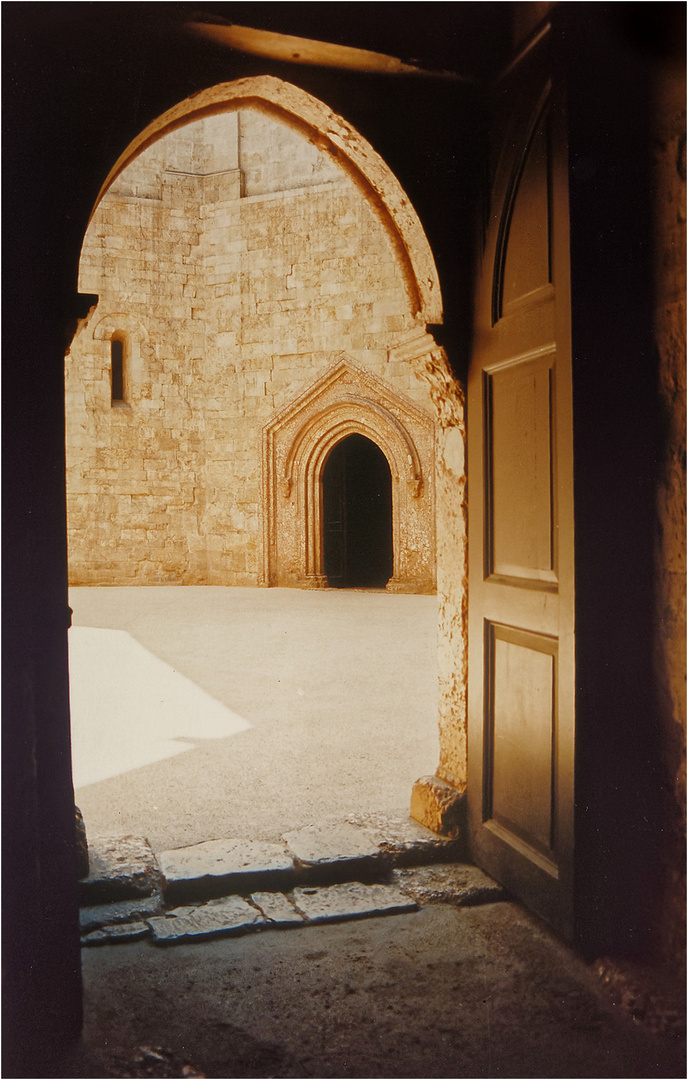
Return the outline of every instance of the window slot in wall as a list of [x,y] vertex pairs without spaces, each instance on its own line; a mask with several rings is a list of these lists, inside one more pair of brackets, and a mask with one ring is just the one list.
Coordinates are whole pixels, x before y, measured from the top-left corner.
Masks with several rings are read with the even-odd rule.
[[111,404],[124,402],[124,351],[122,339],[114,338],[111,341]]

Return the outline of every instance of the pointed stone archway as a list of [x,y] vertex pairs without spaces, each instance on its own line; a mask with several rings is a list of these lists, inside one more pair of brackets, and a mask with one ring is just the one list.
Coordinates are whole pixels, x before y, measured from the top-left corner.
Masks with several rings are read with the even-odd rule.
[[327,586],[324,564],[322,530],[322,475],[329,454],[343,439],[353,434],[363,435],[381,450],[389,464],[392,483],[393,574],[387,586],[390,591],[424,593],[436,591],[434,515],[434,422],[422,410],[344,356],[305,393],[270,419],[263,432],[264,585],[318,588]]
[[141,152],[172,131],[192,121],[249,105],[279,117],[303,131],[318,148],[347,170],[360,188],[363,196],[379,215],[394,238],[398,257],[404,269],[411,306],[425,325],[440,324],[443,317],[441,288],[432,252],[420,221],[405,192],[389,167],[368,142],[342,117],[336,114],[323,102],[295,86],[272,76],[258,76],[215,85],[199,92],[179,103],[151,122],[129,145],[109,172],[94,205],[93,213],[114,181]]
[[[456,793],[464,790],[466,770],[466,512],[463,392],[431,330],[443,321],[440,283],[429,242],[411,202],[387,164],[345,119],[299,88],[267,75],[216,85],[187,98],[153,121],[124,151],[102,186],[94,211],[130,163],[169,134],[196,120],[210,120],[248,107],[299,132],[336,167],[342,169],[374,224],[385,232],[398,280],[398,305],[391,307],[382,296],[372,307],[376,334],[365,334],[366,322],[359,320],[350,341],[339,342],[318,323],[317,342],[307,351],[289,344],[289,355],[300,358],[276,385],[260,395],[261,403],[283,412],[262,413],[262,504],[250,521],[251,531],[262,531],[263,545],[252,543],[256,557],[249,584],[320,587],[323,582],[317,507],[320,481],[329,450],[349,432],[371,438],[387,457],[392,475],[396,544],[394,573],[388,589],[438,592],[438,627],[440,760],[437,776]],[[311,378],[327,377],[327,363],[337,363],[345,353],[353,352],[357,363],[370,363],[376,372],[364,371],[377,387],[372,394],[364,387],[364,401],[331,403],[321,421],[302,431],[296,419],[301,399],[316,391],[317,382],[304,392]],[[242,444],[242,453],[254,453],[257,470],[261,467],[260,429]],[[281,468],[291,448],[295,465],[308,461],[310,468],[288,474]],[[270,345],[286,340],[281,323],[266,340]],[[427,402],[408,403],[420,384]],[[206,504],[214,509],[225,504],[214,495]],[[432,537],[433,561],[426,559],[428,537]],[[357,296],[367,295],[361,282],[357,280]],[[218,550],[225,544],[222,534],[214,538]],[[291,384],[292,403],[282,395]],[[290,272],[284,276],[287,287],[294,285]],[[379,387],[388,395],[381,401],[376,392]],[[333,421],[342,423],[333,437]],[[185,552],[183,567],[192,565]]]

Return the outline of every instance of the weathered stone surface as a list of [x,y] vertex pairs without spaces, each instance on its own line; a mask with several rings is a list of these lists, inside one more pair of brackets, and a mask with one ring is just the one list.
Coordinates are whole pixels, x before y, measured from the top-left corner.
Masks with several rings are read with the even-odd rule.
[[[285,587],[324,584],[324,542],[320,521],[311,508],[318,505],[322,468],[332,446],[333,424],[342,435],[362,430],[379,446],[384,446],[394,480],[392,510],[395,545],[394,572],[386,586],[389,591],[414,593],[435,592],[434,551],[434,511],[432,463],[434,440],[433,417],[344,354],[313,385],[276,413],[264,428],[263,465],[268,584]],[[280,498],[273,500],[267,496],[269,491],[280,491]]]
[[[363,140],[347,126],[343,151],[334,158],[306,131],[243,101],[238,111],[198,120],[166,133],[128,163],[97,204],[86,234],[80,262],[80,288],[98,294],[98,305],[79,327],[66,360],[69,552],[72,583],[258,585],[267,572],[285,576],[301,551],[294,494],[277,494],[274,529],[262,496],[262,432],[345,355],[365,374],[383,383],[389,399],[386,448],[402,423],[412,445],[391,462],[403,542],[394,560],[404,586],[429,591],[434,587],[434,418],[429,389],[415,372],[424,368],[393,349],[419,330],[419,300],[425,295],[428,316],[442,310],[436,271],[420,222],[390,171],[378,160],[379,173],[368,197],[343,163]],[[361,395],[343,386],[327,426],[337,431],[337,409],[345,406],[374,426],[382,420],[379,397],[371,389],[364,409]],[[124,342],[124,400],[111,401],[110,365],[113,336]],[[393,192],[393,227],[380,216],[380,191]],[[285,477],[280,467],[290,444],[276,447],[271,474],[279,485]],[[300,103],[317,114],[321,105],[304,96]],[[327,141],[332,140],[333,114],[327,109]],[[294,90],[273,80],[271,85],[287,96]],[[363,154],[367,174],[372,160],[369,146]],[[411,247],[402,253],[398,240],[403,234]],[[426,352],[435,345],[429,336],[422,346]],[[117,460],[116,484],[111,475],[112,461]]]
[[396,886],[376,884],[370,885],[357,882],[349,882],[318,888],[296,888],[293,893],[294,903],[298,911],[302,912],[311,923],[342,921],[416,910],[418,906],[414,900],[399,890]]
[[145,838],[128,835],[123,837],[107,836],[92,838],[89,851],[90,869],[89,876],[79,884],[81,903],[90,905],[153,895],[160,888],[160,871],[153,851]]
[[161,917],[154,917],[148,920],[155,942],[160,944],[180,942],[186,940],[215,936],[244,933],[266,925],[265,919],[260,912],[239,897],[232,896],[222,899],[213,900],[201,906],[178,908]]
[[79,808],[75,806],[76,849],[77,873],[77,878],[82,879],[87,877],[89,873],[89,857],[87,837],[83,817]]
[[389,854],[395,866],[406,866],[457,858],[463,843],[451,838],[439,836],[410,817],[394,819],[382,814],[367,814],[365,815],[351,815],[346,818],[347,822],[364,830],[377,843],[381,850]]
[[131,922],[159,914],[163,909],[162,895],[158,893],[150,897],[137,900],[127,900],[105,904],[85,907],[80,910],[79,917],[81,931],[86,932],[98,929],[102,927]]
[[631,1015],[635,1021],[654,1033],[671,1034],[679,1037],[685,1044],[686,1016],[686,992],[685,979],[677,979],[668,971],[631,961],[616,960],[605,956],[596,962],[594,970],[609,993],[615,1005]]
[[174,1078],[181,1077],[187,1080],[197,1080],[207,1075],[186,1062],[171,1051],[159,1046],[151,1046],[143,1045],[136,1048],[132,1058],[126,1061],[121,1060],[117,1063],[121,1066],[115,1074],[123,1077],[142,1078]]
[[426,341],[421,329],[410,335],[393,352],[414,365],[429,386],[436,420],[435,459],[436,549],[438,613],[438,719],[440,742],[439,774],[458,787],[466,783],[467,736],[466,695],[467,645],[467,515],[465,449],[465,406],[463,390],[453,373],[444,350],[436,346],[434,340]]
[[240,892],[245,895],[255,890],[277,890],[290,888],[294,881],[294,862],[283,845],[235,839],[209,841],[188,847],[166,851],[160,855],[160,866],[165,880],[164,889],[166,897],[197,899]]
[[150,929],[146,922],[139,921],[117,926],[109,926],[93,931],[82,938],[82,945],[88,946],[128,942],[142,939],[151,933]]
[[297,861],[301,879],[313,881],[351,880],[352,877],[374,878],[385,872],[392,863],[387,852],[382,851],[375,837],[365,829],[344,822],[311,826],[286,834],[282,838]]
[[259,892],[251,894],[251,900],[260,910],[272,927],[283,927],[304,925],[304,918],[294,907],[286,896],[280,893]]
[[479,904],[496,902],[507,899],[507,894],[502,886],[489,877],[477,867],[465,864],[447,864],[396,870],[394,874],[394,880],[400,889],[420,904],[435,903],[446,903],[458,906],[471,906]]
[[465,791],[456,788],[434,776],[427,776],[419,779],[413,786],[410,811],[412,817],[435,833],[458,840],[462,838],[465,831]]

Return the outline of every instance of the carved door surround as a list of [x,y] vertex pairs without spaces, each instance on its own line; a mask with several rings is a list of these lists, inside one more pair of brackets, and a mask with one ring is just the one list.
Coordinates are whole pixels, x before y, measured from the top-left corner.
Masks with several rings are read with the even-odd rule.
[[358,432],[374,442],[386,455],[392,478],[394,573],[387,587],[390,591],[435,592],[434,473],[434,422],[429,415],[341,353],[331,368],[306,391],[270,419],[263,430],[264,585],[309,588],[327,587],[323,566],[321,475],[330,451],[345,437]]

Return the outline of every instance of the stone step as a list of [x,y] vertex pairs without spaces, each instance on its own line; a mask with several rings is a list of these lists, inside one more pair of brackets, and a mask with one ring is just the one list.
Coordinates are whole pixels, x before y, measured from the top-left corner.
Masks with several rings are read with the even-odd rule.
[[385,884],[348,882],[325,886],[296,887],[287,893],[255,892],[243,897],[234,895],[197,904],[146,914],[140,901],[130,904],[131,922],[122,922],[126,913],[124,903],[112,905],[116,916],[109,925],[92,919],[81,923],[86,932],[81,942],[88,946],[130,941],[148,937],[157,945],[175,944],[222,936],[234,936],[263,930],[291,928],[416,911],[426,903],[448,903],[461,907],[507,899],[504,890],[477,868],[464,864],[435,865],[394,870],[393,881]]
[[92,905],[156,896],[162,891],[167,904],[207,900],[235,894],[245,896],[255,891],[284,892],[296,886],[320,886],[351,881],[383,883],[394,868],[455,859],[461,854],[461,842],[437,836],[412,820],[391,819],[381,815],[368,815],[309,826],[283,834],[278,844],[234,838],[212,840],[162,852],[157,858],[145,839],[138,837],[98,837],[89,841],[90,875],[80,883],[81,904]]
[[233,894],[245,895],[256,890],[269,890],[279,892],[290,889],[296,883],[296,868],[294,858],[284,845],[234,839],[208,841],[188,847],[163,852],[158,860],[163,880],[164,895],[168,902],[224,897]]
[[214,937],[236,936],[259,930],[284,928],[394,914],[418,910],[419,904],[395,885],[348,882],[322,887],[296,888],[289,894],[256,892],[245,899],[235,895],[211,900],[203,904],[175,908],[163,914],[125,924],[103,926],[85,935],[83,941],[86,946],[136,940],[149,935],[155,944],[164,945],[189,942]]
[[296,888],[292,894],[295,908],[312,924],[343,921],[381,915],[389,915],[418,910],[418,903],[394,885],[380,884],[367,885],[356,882],[347,882],[340,884],[317,888]]
[[80,904],[85,905],[97,905],[151,897],[160,893],[163,882],[156,856],[145,838],[129,835],[125,836],[99,836],[89,841],[89,875],[79,882]]

